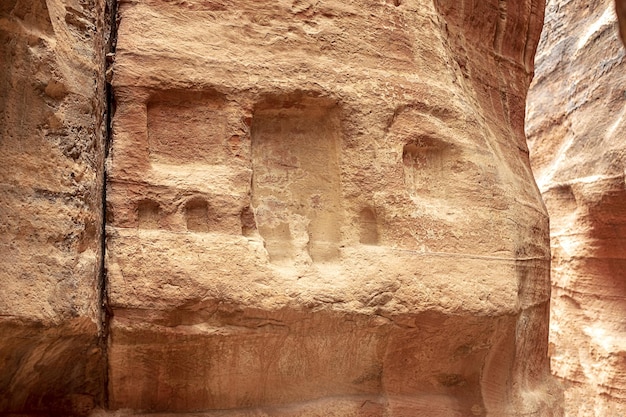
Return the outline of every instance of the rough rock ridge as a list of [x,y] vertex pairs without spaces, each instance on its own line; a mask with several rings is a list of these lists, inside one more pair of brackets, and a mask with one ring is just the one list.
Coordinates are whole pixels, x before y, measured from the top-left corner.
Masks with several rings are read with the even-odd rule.
[[101,266],[102,260],[102,204],[106,99],[103,72],[105,43],[104,30],[105,1],[80,0],[1,0],[0,5],[0,414],[10,412],[38,412],[84,415],[103,401],[105,369],[102,352]]
[[558,416],[557,397],[552,396],[547,359],[547,326],[549,291],[548,218],[531,174],[523,128],[525,100],[543,16],[542,1],[199,1],[122,1],[113,82],[116,108],[107,184],[107,266],[112,313],[109,352],[109,407],[169,413],[229,409],[233,415],[450,416]]
[[619,40],[613,0],[579,1],[550,0],[548,4],[544,29],[536,60],[536,74],[528,99],[527,127],[533,167],[551,218],[552,272],[551,344],[552,370],[564,383],[566,416],[626,416],[626,189],[624,177],[625,159],[626,109],[625,105],[626,75],[625,49]]

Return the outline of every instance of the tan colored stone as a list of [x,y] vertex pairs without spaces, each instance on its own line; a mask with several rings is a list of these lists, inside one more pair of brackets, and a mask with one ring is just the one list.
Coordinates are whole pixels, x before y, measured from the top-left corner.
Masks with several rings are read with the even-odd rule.
[[531,174],[523,129],[525,99],[542,19],[543,2],[295,1],[144,1],[122,2],[113,78],[116,106],[108,179],[107,265],[112,311],[109,363],[110,406],[114,409],[179,412],[230,409],[230,415],[541,416],[559,415],[558,394],[551,388],[547,357],[547,322],[549,291],[548,219]]
[[537,57],[536,76],[529,95],[527,126],[533,165],[551,218],[552,262],[552,291],[551,332],[552,370],[564,383],[566,416],[617,416],[626,415],[626,260],[626,191],[624,181],[624,156],[626,67],[623,61],[625,51],[618,37],[616,20],[612,0],[565,1],[551,0],[548,5],[544,30]]
[[104,142],[103,137],[104,85],[97,77],[104,47],[100,27],[104,14],[102,1],[24,0],[2,0],[0,7],[0,414],[10,412],[43,412],[85,415],[103,398],[104,369],[99,337],[101,321],[100,281]]

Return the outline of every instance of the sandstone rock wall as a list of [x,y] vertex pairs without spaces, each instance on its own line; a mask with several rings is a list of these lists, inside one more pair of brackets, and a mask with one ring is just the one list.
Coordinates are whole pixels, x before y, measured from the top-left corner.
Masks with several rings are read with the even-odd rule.
[[64,414],[84,415],[103,400],[104,376],[101,341],[101,305],[102,209],[105,109],[104,78],[104,0],[3,0],[0,4],[0,412],[58,412]]
[[548,4],[545,25],[536,60],[536,75],[528,99],[527,130],[531,147],[532,163],[550,215],[552,248],[552,305],[551,322],[552,370],[564,383],[568,416],[626,416],[626,191],[624,179],[625,155],[625,114],[626,68],[624,47],[619,40],[613,2],[608,0],[584,1],[550,0]]
[[[4,0],[0,7],[0,232],[0,413],[86,415],[96,406],[110,407],[112,414],[202,412],[209,415],[350,416],[560,416],[559,397],[550,381],[547,357],[549,264],[547,216],[531,174],[523,129],[524,105],[543,14],[543,1],[281,1],[145,0],[120,2],[118,47],[113,70],[114,99],[108,101],[104,84],[107,20],[112,4],[104,0]],[[115,111],[106,185],[106,255],[102,225],[107,105]],[[105,315],[107,294],[112,311]]]
[[167,412],[228,409],[235,415],[255,414],[258,408],[277,415],[406,416],[558,416],[557,392],[550,392],[547,357],[547,327],[549,288],[548,218],[531,174],[523,129],[524,105],[543,14],[543,1],[460,1],[166,1],[122,1],[113,81],[116,106],[107,188],[107,266],[112,313],[109,352],[110,408]]

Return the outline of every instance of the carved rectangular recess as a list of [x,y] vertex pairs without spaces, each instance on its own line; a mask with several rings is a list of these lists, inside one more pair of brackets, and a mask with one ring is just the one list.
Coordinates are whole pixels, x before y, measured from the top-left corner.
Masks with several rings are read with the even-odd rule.
[[202,163],[212,165],[225,162],[229,156],[226,137],[227,123],[224,98],[220,93],[209,91],[196,92],[192,91],[168,91],[153,94],[147,104],[147,126],[150,157],[151,162],[173,164]]
[[263,239],[272,262],[289,262],[303,256],[309,256],[313,262],[328,262],[338,257],[341,217],[339,152],[341,137],[341,126],[337,108],[326,102],[311,99],[284,104],[255,111],[251,128],[252,144],[253,179],[252,186],[253,196],[252,200],[259,232]]
[[447,181],[451,178],[449,165],[454,161],[450,158],[451,150],[451,145],[437,138],[425,136],[416,139],[405,144],[403,148],[403,166],[405,186],[411,196],[416,196],[425,191],[431,190],[435,184],[440,184],[444,179]]

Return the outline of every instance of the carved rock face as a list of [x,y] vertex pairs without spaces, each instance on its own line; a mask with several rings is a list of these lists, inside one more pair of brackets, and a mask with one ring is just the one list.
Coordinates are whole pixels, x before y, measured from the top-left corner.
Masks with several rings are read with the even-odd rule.
[[551,415],[546,355],[549,264],[547,217],[531,175],[523,131],[524,102],[542,17],[540,1],[525,6],[499,2],[416,2],[410,1],[178,2],[145,1],[121,4],[114,83],[116,110],[109,168],[107,264],[112,317],[109,356],[110,406],[155,411],[274,408],[281,415]]

